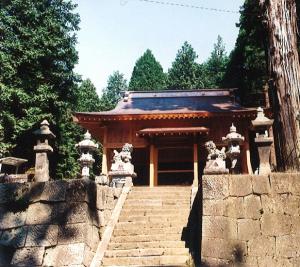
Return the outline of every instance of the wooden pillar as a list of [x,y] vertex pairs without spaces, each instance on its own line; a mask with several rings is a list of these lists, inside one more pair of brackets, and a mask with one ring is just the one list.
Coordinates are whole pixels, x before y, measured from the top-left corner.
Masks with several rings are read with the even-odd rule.
[[108,174],[108,169],[107,154],[108,150],[107,152],[107,146],[106,148],[107,142],[107,129],[105,126],[104,131],[103,143],[102,156],[102,173],[104,174]]
[[197,186],[198,188],[198,144],[196,143],[194,143],[193,150],[193,165],[194,173],[193,186]]
[[244,145],[240,159],[241,161],[242,159],[242,170],[241,170],[243,174],[253,174],[252,166],[251,163],[251,159],[250,150],[248,134],[246,136]]
[[105,147],[103,147],[102,158],[102,173],[104,174],[108,174],[107,159],[107,148]]
[[248,175],[249,174],[253,174],[253,172],[251,162],[250,155],[250,151],[249,146],[246,151],[247,166]]
[[149,186],[152,187],[157,186],[158,182],[157,184],[157,150],[153,144],[151,144],[150,147],[150,164],[149,179],[150,177]]

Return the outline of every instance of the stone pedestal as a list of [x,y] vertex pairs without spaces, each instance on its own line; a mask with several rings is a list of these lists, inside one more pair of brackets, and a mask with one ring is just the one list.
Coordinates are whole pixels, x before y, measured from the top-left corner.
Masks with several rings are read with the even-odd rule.
[[255,138],[255,143],[257,147],[259,156],[259,162],[260,160],[259,167],[259,175],[266,175],[271,173],[271,169],[269,161],[270,159],[271,146],[273,142],[273,138],[271,137],[266,137],[262,138],[258,137],[259,138]]
[[109,174],[108,174],[111,180],[112,187],[121,188],[127,183],[131,184],[132,186],[132,181],[136,176],[136,174],[135,173],[131,173],[126,171],[110,171]]
[[204,174],[228,174],[229,172],[229,171],[226,167],[225,161],[222,159],[220,159],[216,158],[218,159],[208,160],[207,162],[204,170]]
[[50,180],[49,171],[49,166],[48,153],[53,151],[49,149],[47,152],[43,150],[41,150],[39,146],[35,146],[34,149],[35,153],[36,151],[35,170],[35,182],[45,182]]

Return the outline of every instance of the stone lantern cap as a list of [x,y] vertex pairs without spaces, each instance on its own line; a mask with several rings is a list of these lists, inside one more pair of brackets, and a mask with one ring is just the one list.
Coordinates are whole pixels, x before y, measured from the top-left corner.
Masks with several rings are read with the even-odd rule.
[[49,124],[47,120],[43,120],[40,125],[40,128],[37,130],[33,132],[36,136],[43,136],[45,138],[50,139],[54,139],[56,137],[51,131],[49,128]]
[[273,124],[273,120],[270,119],[265,116],[264,111],[261,107],[258,107],[257,111],[257,115],[256,119],[251,121],[253,130],[254,129],[266,129],[270,128]]
[[77,144],[74,146],[80,150],[96,151],[94,150],[98,149],[98,144],[95,144],[91,139],[91,135],[88,130],[84,135],[84,140],[81,141]]
[[236,142],[240,143],[244,141],[245,139],[241,134],[237,133],[236,128],[233,123],[231,127],[230,128],[230,132],[225,136],[227,137],[222,137],[222,141],[226,142],[227,143]]

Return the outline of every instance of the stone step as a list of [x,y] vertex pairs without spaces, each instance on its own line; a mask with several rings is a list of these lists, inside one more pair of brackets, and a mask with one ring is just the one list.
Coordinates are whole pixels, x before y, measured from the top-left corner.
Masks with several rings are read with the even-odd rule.
[[142,194],[131,194],[126,198],[129,199],[162,199],[160,200],[170,199],[180,201],[189,201],[190,199],[190,194],[182,195],[175,195],[165,194],[161,195],[157,194],[144,194],[140,193]]
[[184,241],[187,234],[180,233],[176,233],[174,234],[169,234],[143,235],[122,236],[112,236],[111,239],[112,242],[117,242],[115,243],[122,242],[142,242],[161,241],[180,241],[180,240]]
[[158,186],[154,187],[144,186],[134,186],[132,189],[132,191],[150,191],[148,192],[157,191],[173,191],[171,192],[178,191],[189,191],[191,190],[191,186]]
[[[160,215],[165,216],[174,215],[178,215],[179,212],[178,209],[141,209],[143,208],[135,209],[129,209],[127,208],[123,210],[122,209],[121,216],[145,216]],[[180,215],[188,216],[190,214],[190,210],[189,208],[180,211]]]
[[156,223],[163,222],[178,222],[187,223],[189,218],[188,214],[182,214],[184,215],[179,214],[177,215],[173,214],[173,215],[164,216],[162,215],[142,216],[120,216],[118,222],[152,222]]
[[174,197],[174,196],[179,197],[187,197],[191,194],[191,190],[187,191],[188,190],[180,191],[168,191],[164,190],[154,191],[145,191],[147,190],[141,191],[134,191],[134,190],[129,193],[129,197],[130,195],[139,196],[143,195],[146,196],[150,196],[161,197],[165,196]]
[[127,229],[114,229],[113,235],[115,236],[119,236],[138,235],[147,235],[166,234],[170,234],[181,233],[184,231],[186,231],[186,228],[181,226],[177,227],[172,227],[152,228],[143,228]]
[[105,257],[111,258],[120,257],[134,257],[153,256],[174,255],[189,255],[189,249],[187,248],[149,248],[145,249],[137,249],[117,250],[109,250],[105,252]]
[[110,242],[109,246],[108,247],[109,250],[119,250],[138,249],[157,248],[184,248],[187,246],[186,245],[185,241],[181,241],[177,240],[179,241],[161,241],[141,242],[120,242],[122,243],[116,242]]
[[188,266],[185,264],[189,261],[189,256],[183,255],[177,255],[173,256],[168,255],[164,256],[156,256],[134,257],[109,258],[105,257],[102,262],[103,266],[171,266],[175,267],[182,266]]
[[140,222],[118,222],[115,227],[115,229],[126,229],[131,230],[129,229],[146,228],[150,228],[148,229],[157,228],[176,227],[183,227],[187,224],[181,221],[162,221],[156,222],[142,221]]
[[159,197],[184,197],[189,197],[191,193],[190,191],[131,191],[128,196],[149,196],[154,197],[152,196]]
[[124,204],[124,207],[134,207],[139,206],[137,207],[149,206],[156,207],[167,206],[171,207],[186,206],[184,207],[189,206],[190,202],[189,200],[185,200],[181,201],[173,200],[165,199],[167,200],[153,199],[127,199]]

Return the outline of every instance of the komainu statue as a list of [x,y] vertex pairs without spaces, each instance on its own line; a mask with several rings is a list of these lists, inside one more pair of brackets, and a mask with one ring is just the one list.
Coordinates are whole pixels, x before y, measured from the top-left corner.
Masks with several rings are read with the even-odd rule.
[[109,176],[114,187],[115,186],[123,186],[125,183],[126,178],[130,177],[134,178],[136,175],[134,171],[134,166],[131,162],[132,157],[131,154],[133,150],[133,146],[130,144],[126,143],[123,147],[121,151],[119,152],[116,150],[112,151],[114,152],[113,161],[111,167],[111,171],[109,172]]
[[226,174],[230,172],[227,168],[226,170],[226,164],[225,160],[226,158],[225,147],[224,147],[220,150],[218,149],[213,141],[209,141],[205,143],[205,147],[206,147],[208,153],[206,165],[204,170],[204,174]]

